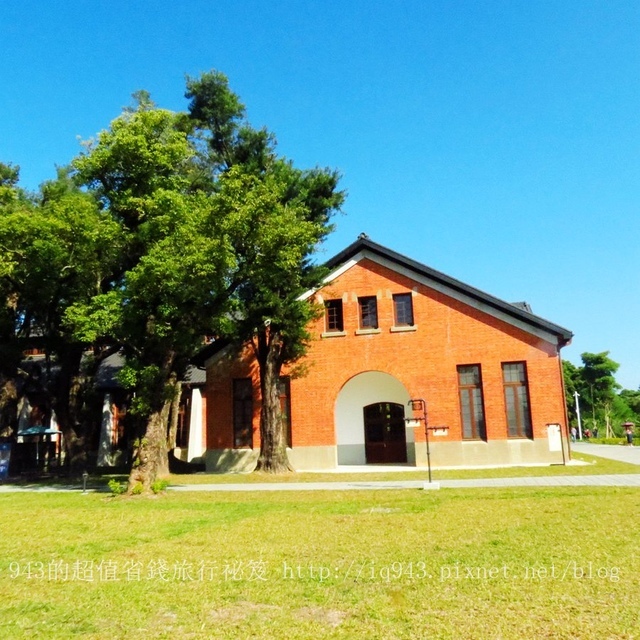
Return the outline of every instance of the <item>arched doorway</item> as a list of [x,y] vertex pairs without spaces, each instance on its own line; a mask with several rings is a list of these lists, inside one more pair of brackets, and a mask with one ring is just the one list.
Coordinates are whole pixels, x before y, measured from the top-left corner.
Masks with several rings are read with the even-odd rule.
[[365,453],[367,463],[406,463],[407,457],[404,412],[404,407],[398,403],[383,402],[369,405],[364,407],[364,419]]
[[[334,417],[335,421],[338,465],[362,465],[375,461],[367,456],[365,437],[365,407],[380,405],[393,405],[393,426],[398,451],[404,448],[404,462],[413,452],[413,442],[407,444],[404,425],[400,428],[400,417],[404,420],[404,411],[407,406],[410,396],[403,384],[392,375],[377,371],[367,371],[356,375],[347,381],[341,389],[336,400]],[[384,423],[383,410],[378,410],[379,415],[378,422]],[[369,413],[374,423],[376,410],[371,409]],[[402,456],[396,452],[397,461],[402,460]]]

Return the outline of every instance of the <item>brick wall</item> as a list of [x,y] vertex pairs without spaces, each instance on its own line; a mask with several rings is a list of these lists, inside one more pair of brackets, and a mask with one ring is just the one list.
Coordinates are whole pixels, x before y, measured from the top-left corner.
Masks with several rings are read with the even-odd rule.
[[[341,388],[353,376],[366,371],[381,371],[396,377],[405,387],[411,397],[427,400],[430,425],[445,425],[450,428],[449,435],[441,440],[457,441],[461,439],[461,429],[457,374],[457,365],[476,364],[481,365],[487,440],[507,439],[507,432],[501,362],[526,361],[534,439],[546,436],[546,423],[566,424],[559,359],[554,345],[371,261],[364,259],[321,290],[316,298],[318,302],[339,298],[343,300],[344,336],[320,337],[325,330],[324,319],[317,320],[313,328],[314,341],[304,363],[306,375],[291,381],[291,404],[294,447],[335,444],[334,406]],[[232,377],[257,376],[257,369],[247,350],[241,360],[226,358],[208,370],[207,392],[208,402],[208,449],[232,447]],[[415,331],[393,332],[393,294],[412,292]],[[355,335],[358,328],[358,297],[373,295],[377,297],[379,334]],[[254,446],[258,446],[259,407],[256,402],[254,418]],[[415,438],[425,440],[419,429]],[[256,377],[254,388],[260,390]]]

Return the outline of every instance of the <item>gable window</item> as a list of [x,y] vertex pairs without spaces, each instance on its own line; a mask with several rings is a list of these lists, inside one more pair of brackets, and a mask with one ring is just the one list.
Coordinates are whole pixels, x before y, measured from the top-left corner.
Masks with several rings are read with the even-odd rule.
[[251,378],[233,379],[233,428],[234,448],[252,447],[253,417],[253,387]]
[[508,432],[508,437],[532,438],[532,428],[526,367],[524,362],[502,363],[504,391]]
[[326,332],[341,332],[344,330],[343,313],[343,304],[341,299],[337,299],[333,300],[328,300],[325,304],[325,320]]
[[484,415],[481,373],[480,365],[466,365],[457,367],[462,427],[462,439],[486,439],[486,433]]
[[407,326],[413,326],[414,322],[412,300],[412,295],[409,293],[405,293],[401,294],[393,294],[394,320],[394,325],[398,327]]
[[375,296],[359,297],[358,299],[359,307],[359,315],[360,329],[377,329],[378,327],[377,300]]
[[290,378],[287,376],[283,376],[278,379],[277,385],[280,403],[281,414],[284,426],[286,437],[286,442],[288,447],[292,447],[291,424],[291,409],[290,386]]

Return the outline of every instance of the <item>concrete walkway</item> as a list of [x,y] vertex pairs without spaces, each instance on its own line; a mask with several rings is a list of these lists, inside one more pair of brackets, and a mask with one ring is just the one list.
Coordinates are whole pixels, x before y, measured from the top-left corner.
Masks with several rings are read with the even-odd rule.
[[464,480],[437,480],[437,473],[434,473],[434,482],[430,484],[424,481],[410,480],[388,481],[318,482],[262,483],[238,484],[209,484],[175,485],[168,488],[173,491],[251,492],[267,491],[368,490],[416,489],[465,488],[544,487],[575,486],[605,486],[640,487],[640,474],[576,476],[556,476],[472,479]]
[[[429,483],[421,480],[367,481],[364,477],[355,481],[324,482],[248,483],[186,484],[169,486],[170,491],[187,492],[259,492],[263,491],[372,490],[458,488],[548,487],[572,486],[599,487],[640,487],[640,468],[638,474],[597,475],[540,476],[446,480],[438,480],[438,470],[433,471],[434,483]],[[611,445],[595,445],[585,442],[572,444],[573,451],[634,464],[640,465],[640,448]],[[81,486],[11,485],[0,485],[0,494],[14,492],[61,492],[68,491],[77,492],[82,490]],[[107,493],[106,487],[99,490]],[[97,491],[89,487],[88,492]]]
[[[526,487],[591,486],[607,486],[640,487],[640,468],[638,474],[559,476],[542,476],[448,480],[437,480],[437,469],[433,471],[434,482],[430,484],[422,480],[374,481],[361,480],[346,482],[319,482],[273,483],[182,485],[170,487],[175,491],[209,491],[230,492],[273,491],[351,490],[407,489],[455,488]],[[593,445],[589,443],[576,443],[572,445],[573,451],[630,463],[640,465],[640,448],[609,445]]]
[[583,441],[570,444],[572,451],[601,457],[623,462],[640,465],[640,447],[620,445],[608,445],[592,444],[587,441]]

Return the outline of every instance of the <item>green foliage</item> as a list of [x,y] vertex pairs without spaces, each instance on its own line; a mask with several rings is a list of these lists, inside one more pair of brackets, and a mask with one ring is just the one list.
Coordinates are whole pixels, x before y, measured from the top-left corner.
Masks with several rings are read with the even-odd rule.
[[38,198],[29,198],[17,187],[18,168],[0,164],[0,293],[7,302],[0,317],[0,331],[42,335],[53,353],[64,354],[70,345],[92,346],[99,351],[104,344],[120,346],[128,360],[119,381],[136,394],[131,413],[140,417],[158,416],[175,391],[175,383],[207,334],[230,338],[242,344],[258,334],[262,351],[278,346],[277,367],[300,358],[306,347],[306,326],[317,310],[300,296],[320,282],[324,272],[312,263],[313,251],[331,230],[330,219],[342,204],[343,194],[337,190],[338,174],[324,169],[300,170],[276,154],[274,137],[267,131],[253,129],[245,118],[245,108],[223,74],[212,71],[187,80],[188,114],[159,109],[145,90],[134,94],[134,105],[112,121],[110,127],[88,143],[69,168],[59,169],[57,179],[44,184]]
[[132,231],[140,224],[153,224],[153,216],[149,214],[153,208],[153,200],[158,191],[182,191],[188,187],[188,179],[185,170],[194,154],[185,134],[178,127],[179,117],[173,112],[145,105],[133,112],[127,111],[113,121],[109,130],[100,133],[97,140],[87,144],[87,151],[72,162],[79,181],[92,189],[112,215],[123,222]]
[[24,190],[19,187],[19,179],[20,167],[9,163],[7,164],[0,162],[0,208],[4,208],[27,204],[31,201],[30,197]]
[[159,479],[151,483],[151,489],[155,495],[165,491],[169,485],[169,481],[165,479]]
[[144,487],[142,483],[138,482],[139,483],[135,484],[131,490],[131,494],[134,495],[141,495],[144,491]]
[[581,376],[583,383],[583,388],[591,405],[603,404],[612,401],[616,390],[621,387],[616,381],[614,375],[620,365],[608,357],[609,352],[603,352],[598,354],[586,353],[580,354],[584,365],[581,372]]
[[80,301],[70,305],[66,310],[63,319],[63,325],[71,331],[76,339],[89,343],[93,343],[103,338],[114,338],[117,334],[120,312],[123,302],[123,293],[117,289],[103,294],[98,294],[87,301]]
[[127,490],[126,483],[122,483],[115,479],[109,479],[108,486],[113,496],[115,496],[124,494]]
[[189,100],[188,128],[191,132],[194,144],[199,150],[200,181],[202,185],[214,186],[218,175],[236,165],[241,165],[246,170],[256,173],[262,172],[273,155],[275,144],[274,138],[266,129],[258,130],[252,128],[245,120],[245,107],[235,93],[229,87],[228,80],[224,74],[214,70],[203,74],[198,78],[187,78],[187,90],[185,95]]
[[590,438],[589,441],[594,444],[617,445],[622,445],[626,444],[626,438],[618,437],[601,437],[603,438],[597,437],[599,438]]
[[627,421],[640,422],[640,391],[622,390],[614,376],[620,365],[608,357],[608,352],[596,353],[582,353],[583,367],[578,367],[567,361],[562,362],[568,411],[571,424],[578,424],[575,403],[575,392],[579,393],[579,399],[584,428],[598,428],[599,434],[610,439],[623,436],[622,424]]
[[119,225],[100,211],[92,197],[80,192],[61,188],[57,190],[51,187],[47,198],[43,198],[41,204],[1,211],[0,219],[0,245],[3,249],[5,258],[0,273],[7,278],[6,285],[11,287],[16,313],[26,324],[22,329],[24,334],[35,332],[52,340],[61,338],[78,339],[69,335],[64,321],[66,310],[75,305],[89,304],[93,296],[100,293],[104,280],[108,278],[122,248],[122,235]]
[[619,394],[619,398],[625,403],[629,410],[627,419],[635,422],[640,423],[640,390],[631,390],[623,389]]

